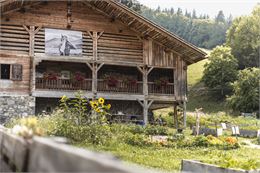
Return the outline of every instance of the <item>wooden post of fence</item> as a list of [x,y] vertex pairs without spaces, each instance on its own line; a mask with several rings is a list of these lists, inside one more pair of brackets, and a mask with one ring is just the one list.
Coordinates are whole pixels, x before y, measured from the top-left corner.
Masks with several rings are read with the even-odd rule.
[[199,112],[203,109],[201,108],[197,109],[195,109],[196,115],[196,136],[200,135],[199,134],[200,124],[199,126],[200,122],[200,116]]

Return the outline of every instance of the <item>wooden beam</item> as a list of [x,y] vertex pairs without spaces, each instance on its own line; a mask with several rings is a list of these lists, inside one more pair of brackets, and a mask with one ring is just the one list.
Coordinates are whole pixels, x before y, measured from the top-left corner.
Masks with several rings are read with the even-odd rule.
[[93,41],[93,34],[89,31],[87,31],[87,32],[92,39]]
[[101,69],[104,64],[103,62],[101,65],[100,63],[97,67],[97,72]]
[[103,31],[99,33],[98,32],[97,39],[98,39],[103,35],[104,31]]
[[97,59],[98,54],[97,56],[97,51],[98,47],[97,49],[98,45],[98,41],[97,43],[98,39],[98,33],[94,31],[93,34],[93,58],[95,62]]
[[138,103],[143,107],[144,107],[144,104],[141,100],[137,99]]
[[148,103],[148,108],[150,108],[150,107],[154,101],[155,100],[150,100]]
[[144,72],[143,67],[137,66],[136,66],[139,71],[143,74],[144,74]]
[[147,75],[151,74],[150,73],[154,68],[155,67],[150,67],[148,71],[147,70]]
[[92,72],[93,70],[93,66],[88,62],[86,62],[87,66],[91,69]]

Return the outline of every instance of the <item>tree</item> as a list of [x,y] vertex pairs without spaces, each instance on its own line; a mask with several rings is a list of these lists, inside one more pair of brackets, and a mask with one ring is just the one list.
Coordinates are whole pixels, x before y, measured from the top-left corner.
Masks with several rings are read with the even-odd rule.
[[129,8],[139,13],[141,13],[141,4],[136,0],[116,0],[125,5]]
[[234,110],[242,112],[247,112],[251,113],[254,112],[259,111],[259,93],[260,69],[258,68],[248,68],[239,72],[238,78],[239,79],[232,84],[234,94],[227,99],[229,104],[233,109]]
[[225,18],[224,14],[222,10],[220,10],[216,18],[215,19],[216,22],[218,23],[222,22],[220,23],[225,23]]
[[196,13],[195,9],[193,9],[192,14],[192,19],[197,19]]
[[180,8],[177,9],[177,14],[178,16],[182,15],[182,9]]
[[228,47],[221,46],[217,46],[210,54],[209,58],[210,62],[205,64],[204,74],[202,79],[206,86],[212,89],[220,90],[221,91],[221,95],[223,98],[224,94],[224,90],[228,90],[230,88],[230,84],[236,80],[237,76],[237,70],[238,64],[237,66],[237,61],[231,53],[231,49]]
[[260,5],[259,5],[254,8],[252,15],[243,17],[237,18],[233,21],[233,23],[227,33],[227,45],[229,45],[232,49],[232,53],[238,60],[240,70],[249,67],[259,67],[259,62],[260,40]]
[[211,49],[226,42],[226,32],[229,26],[227,22],[223,23],[216,23],[215,20],[209,19],[209,15],[205,15],[199,19],[197,15],[195,10],[193,10],[192,15],[189,11],[181,13],[181,9],[177,10],[176,8],[175,14],[173,8],[170,10],[164,10],[164,12],[158,12],[158,10],[153,10],[147,7],[142,6],[142,15],[164,27],[168,29],[169,31],[173,32],[177,35],[199,47],[202,47],[207,49]]

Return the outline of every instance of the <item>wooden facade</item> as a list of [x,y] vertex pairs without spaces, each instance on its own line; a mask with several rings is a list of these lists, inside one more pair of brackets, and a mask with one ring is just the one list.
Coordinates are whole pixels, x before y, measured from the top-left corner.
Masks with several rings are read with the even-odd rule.
[[[134,12],[114,0],[68,1],[37,1],[1,0],[0,3],[1,10],[0,41],[0,64],[10,64],[10,80],[0,79],[0,94],[9,95],[30,95],[37,98],[58,98],[65,94],[72,97],[75,90],[83,90],[87,98],[92,98],[103,97],[109,100],[125,100],[138,102],[143,109],[143,114],[144,122],[147,123],[148,119],[148,108],[158,108],[165,104],[170,105],[177,104],[185,106],[186,99],[187,71],[187,66],[200,60],[205,57],[205,53],[171,33]],[[45,54],[45,29],[59,29],[77,31],[81,31],[83,40],[82,45],[82,56],[52,56]],[[43,78],[43,74],[49,71],[56,74],[65,71],[69,71],[74,74],[80,72],[84,79],[77,81],[70,79],[63,79],[58,76],[56,80]],[[12,73],[13,64],[20,65],[15,67]],[[115,84],[108,84],[113,80]],[[19,70],[22,71],[19,79]],[[109,74],[110,79],[106,78]],[[110,78],[114,76],[115,79]]]

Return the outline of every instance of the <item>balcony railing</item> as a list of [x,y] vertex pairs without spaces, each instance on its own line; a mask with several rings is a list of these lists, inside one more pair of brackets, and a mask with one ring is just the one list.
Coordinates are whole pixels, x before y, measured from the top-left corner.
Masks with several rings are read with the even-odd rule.
[[86,90],[91,91],[92,84],[92,80],[90,79],[85,79],[81,81],[78,81],[70,79],[55,79],[55,80],[40,78],[36,78],[36,89],[56,90]]
[[143,83],[138,81],[135,83],[127,83],[123,81],[118,81],[112,84],[105,80],[101,79],[99,79],[98,82],[98,91],[103,92],[107,92],[124,93],[129,93],[142,94],[143,92]]
[[148,93],[151,94],[158,94],[173,95],[174,93],[174,84],[172,83],[168,83],[164,85],[159,85],[154,82],[148,82]]
[[[59,79],[55,80],[40,78],[36,78],[36,89],[53,90],[82,90],[91,91],[92,87],[92,81],[91,79],[87,79],[80,81],[73,80],[69,79]],[[123,93],[143,94],[143,83],[144,82],[138,81],[134,83],[127,83],[123,81],[118,81],[114,84],[112,85],[107,81],[102,79],[98,79],[98,88],[97,88],[99,92]],[[174,84],[172,83],[168,83],[165,85],[159,85],[153,82],[148,82],[148,90],[149,94],[173,95],[174,93]]]

